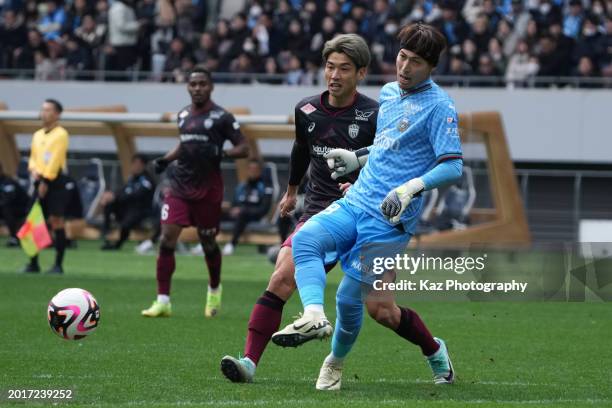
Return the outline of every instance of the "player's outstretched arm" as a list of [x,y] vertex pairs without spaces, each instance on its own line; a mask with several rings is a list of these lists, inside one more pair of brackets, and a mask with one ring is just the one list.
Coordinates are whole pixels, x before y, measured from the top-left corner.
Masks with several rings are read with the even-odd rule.
[[331,177],[335,180],[340,177],[362,168],[367,163],[370,147],[365,147],[355,151],[351,151],[343,149],[333,149],[325,154],[324,158],[327,159],[327,163],[330,170],[333,170]]
[[412,179],[389,192],[383,201],[380,207],[382,213],[390,222],[394,224],[399,222],[403,213],[409,204],[413,197],[425,190],[431,190],[457,181],[461,178],[463,163],[462,159],[453,159],[439,163],[422,177]]

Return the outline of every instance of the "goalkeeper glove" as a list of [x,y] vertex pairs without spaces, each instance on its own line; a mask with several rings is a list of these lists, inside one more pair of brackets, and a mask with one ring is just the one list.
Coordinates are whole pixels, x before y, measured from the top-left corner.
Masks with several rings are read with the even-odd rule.
[[333,171],[331,175],[332,179],[336,180],[337,178],[350,173],[363,167],[367,161],[369,152],[368,148],[366,147],[355,151],[351,151],[343,149],[333,149],[324,155],[324,157],[327,161],[328,167]]
[[425,188],[424,181],[420,178],[414,178],[389,192],[383,201],[380,207],[382,213],[385,218],[389,220],[393,225],[400,221],[401,216],[407,207],[413,197],[421,193]]
[[169,163],[165,158],[161,157],[156,159],[155,159],[153,163],[155,174],[160,174],[165,171],[169,164]]

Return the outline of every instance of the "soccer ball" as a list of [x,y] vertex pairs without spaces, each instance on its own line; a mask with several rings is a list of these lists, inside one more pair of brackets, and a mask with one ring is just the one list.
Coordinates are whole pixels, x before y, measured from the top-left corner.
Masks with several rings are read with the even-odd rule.
[[54,296],[48,304],[48,321],[51,328],[57,335],[67,340],[79,340],[89,335],[95,331],[99,323],[100,315],[99,305],[93,295],[84,289],[76,288],[69,288],[61,291]]

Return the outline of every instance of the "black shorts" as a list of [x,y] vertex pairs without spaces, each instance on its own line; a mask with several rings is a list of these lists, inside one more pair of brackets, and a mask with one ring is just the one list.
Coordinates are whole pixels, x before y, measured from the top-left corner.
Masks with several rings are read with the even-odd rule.
[[152,216],[150,209],[131,205],[112,202],[105,207],[105,211],[115,215],[115,218],[122,228],[126,228],[131,229],[136,227],[142,223],[147,218]]
[[75,183],[70,179],[64,175],[60,175],[55,179],[48,183],[48,190],[46,196],[40,200],[43,211],[46,217],[51,216],[64,217],[71,202],[73,192],[66,188],[68,182]]

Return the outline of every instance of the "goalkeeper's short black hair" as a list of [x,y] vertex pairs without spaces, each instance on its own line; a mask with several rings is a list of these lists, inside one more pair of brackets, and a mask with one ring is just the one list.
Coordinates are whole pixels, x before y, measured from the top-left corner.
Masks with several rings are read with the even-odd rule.
[[425,60],[433,67],[437,66],[440,55],[446,47],[447,42],[443,34],[433,26],[421,23],[416,23],[404,27],[400,32],[397,37],[400,43],[400,47],[409,51],[413,52]]

